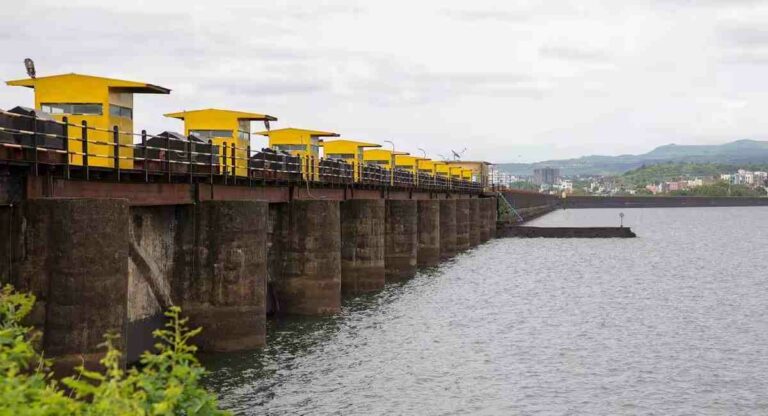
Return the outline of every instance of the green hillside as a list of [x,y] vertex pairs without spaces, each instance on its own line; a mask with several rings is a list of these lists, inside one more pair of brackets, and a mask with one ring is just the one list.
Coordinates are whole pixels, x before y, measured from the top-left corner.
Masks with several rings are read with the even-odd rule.
[[764,164],[756,164],[734,165],[714,163],[678,163],[668,162],[637,168],[624,173],[621,177],[622,181],[627,184],[642,186],[651,183],[656,183],[681,179],[718,177],[723,173],[732,173],[739,169],[756,170],[764,170],[768,169],[768,163]]
[[668,145],[660,146],[645,154],[636,155],[603,156],[595,155],[582,157],[574,159],[552,160],[527,164],[523,163],[500,163],[496,165],[500,171],[516,175],[532,175],[534,169],[544,167],[551,167],[560,168],[563,175],[617,175],[646,166],[662,164],[667,162],[701,164],[729,165],[743,167],[747,165],[768,165],[768,141],[739,140],[733,142],[717,145]]

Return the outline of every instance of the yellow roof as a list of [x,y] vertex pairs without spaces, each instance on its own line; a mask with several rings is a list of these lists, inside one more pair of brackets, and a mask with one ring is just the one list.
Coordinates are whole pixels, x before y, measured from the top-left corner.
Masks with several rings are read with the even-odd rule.
[[396,156],[404,156],[403,159],[415,160],[418,161],[425,160],[429,160],[431,159],[419,156],[413,156],[408,153],[403,154],[398,152],[397,154],[396,152]]
[[355,145],[359,147],[381,147],[381,145],[375,143],[363,142],[345,139],[338,139],[340,140],[325,141],[323,145],[328,144],[336,144]]
[[176,118],[182,120],[184,120],[187,114],[208,112],[209,113],[216,113],[225,114],[241,120],[264,120],[277,121],[276,117],[268,115],[255,113],[236,111],[210,108],[208,109],[203,109],[195,110],[164,114],[165,117]]
[[261,135],[268,136],[272,133],[294,132],[308,134],[312,136],[331,137],[339,137],[338,133],[324,131],[314,130],[295,128],[285,128],[279,129],[259,132],[253,133]]
[[114,79],[73,73],[68,74],[64,74],[41,77],[7,81],[6,84],[10,86],[21,86],[30,88],[34,88],[37,81],[58,78],[76,77],[81,78],[88,78],[101,81],[108,87],[128,90],[135,93],[146,93],[169,94],[171,90],[163,87],[151,84],[139,82]]
[[396,155],[408,155],[411,153],[399,151],[392,152],[391,150],[383,149],[370,149],[372,150],[367,150],[363,153],[368,154],[379,154],[383,152]]
[[455,160],[453,161],[447,161],[444,163],[453,164],[459,164],[463,163],[472,164],[476,164],[493,165],[493,163],[485,161],[477,161],[459,160]]

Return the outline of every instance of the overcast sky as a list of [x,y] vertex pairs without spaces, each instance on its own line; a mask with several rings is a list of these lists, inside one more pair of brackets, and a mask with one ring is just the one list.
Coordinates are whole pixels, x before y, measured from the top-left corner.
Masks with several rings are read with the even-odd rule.
[[[170,96],[141,95],[136,98],[135,127],[153,132],[182,129],[180,121],[162,118],[166,112],[213,107],[266,113],[280,118],[272,127],[301,127],[336,131],[348,138],[370,141],[393,140],[399,150],[415,152],[421,147],[434,157],[467,147],[464,158],[503,162],[532,161],[595,154],[643,153],[660,144],[714,144],[741,138],[768,139],[768,1],[725,0],[695,1],[453,1],[449,0],[325,1],[56,1],[6,3],[0,12],[0,75],[5,80],[25,77],[23,58],[34,58],[39,76],[75,72],[149,82],[173,89]],[[1,86],[0,108],[32,104],[32,92],[24,88]]]

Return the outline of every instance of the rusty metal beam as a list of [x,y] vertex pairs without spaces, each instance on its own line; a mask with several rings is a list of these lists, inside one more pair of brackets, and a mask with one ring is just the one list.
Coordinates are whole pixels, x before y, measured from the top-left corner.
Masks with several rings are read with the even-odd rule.
[[53,178],[45,176],[27,176],[27,199],[52,198],[114,198],[127,199],[130,205],[137,206],[168,205],[180,205],[194,203],[194,195],[189,184],[149,183],[122,183],[91,181],[69,180],[61,178]]
[[[248,200],[274,202],[287,202],[291,200],[309,200],[316,199],[342,201],[349,199],[387,199],[402,200],[451,199],[477,197],[477,195],[443,192],[379,188],[356,189],[352,187],[307,187],[297,185],[279,184],[256,186],[246,186],[200,183],[157,183],[92,181],[46,176],[25,176],[25,192],[27,199],[54,198],[116,198],[127,199],[132,206],[179,205],[211,200]],[[0,190],[7,189],[4,193],[10,195],[10,184],[0,183]],[[11,198],[7,197],[0,197],[0,203]]]

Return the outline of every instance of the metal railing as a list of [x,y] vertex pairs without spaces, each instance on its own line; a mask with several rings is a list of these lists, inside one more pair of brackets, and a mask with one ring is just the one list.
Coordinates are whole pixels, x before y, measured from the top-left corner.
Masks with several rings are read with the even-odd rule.
[[120,131],[117,126],[107,129],[90,126],[84,121],[79,124],[70,123],[66,116],[60,122],[47,115],[41,117],[35,112],[24,114],[0,110],[0,163],[31,166],[32,174],[37,175],[43,172],[61,174],[68,179],[75,176],[89,180],[97,176],[120,181],[126,179],[150,182],[202,182],[249,185],[268,182],[313,184],[335,186],[371,186],[440,191],[481,192],[481,185],[467,180],[450,179],[424,173],[415,174],[410,171],[396,168],[392,170],[377,165],[352,163],[339,159],[328,159],[311,156],[297,156],[267,148],[256,151],[249,147],[238,147],[227,138],[216,139],[222,143],[214,144],[213,140],[203,141],[194,136],[187,137],[174,133],[165,132],[158,135],[150,135],[144,130],[139,133]]

